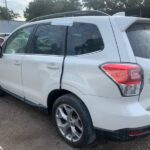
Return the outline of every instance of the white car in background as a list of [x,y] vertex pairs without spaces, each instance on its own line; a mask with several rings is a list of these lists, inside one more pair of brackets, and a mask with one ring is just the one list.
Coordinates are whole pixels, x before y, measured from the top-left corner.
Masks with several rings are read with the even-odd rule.
[[0,33],[0,37],[8,37],[10,34],[11,33]]
[[6,40],[7,39],[10,34],[11,33],[0,33],[0,44],[1,46],[5,39]]
[[95,11],[79,12],[59,14],[37,18],[22,26],[12,33],[3,45],[1,49],[0,68],[0,81],[1,89],[0,94],[3,95],[5,91],[24,101],[37,106],[46,108],[52,114],[56,128],[64,140],[69,144],[75,147],[82,147],[93,142],[96,137],[96,130],[118,139],[131,139],[150,134],[150,37],[150,20],[135,17],[115,16],[109,16],[104,13]]

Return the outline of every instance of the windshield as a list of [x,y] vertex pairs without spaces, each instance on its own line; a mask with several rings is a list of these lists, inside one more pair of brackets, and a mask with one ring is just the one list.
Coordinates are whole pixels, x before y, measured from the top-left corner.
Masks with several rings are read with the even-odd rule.
[[132,48],[135,56],[139,57],[146,58],[150,59],[150,24],[144,24],[138,23],[140,24],[135,24],[130,27],[127,31],[127,34]]

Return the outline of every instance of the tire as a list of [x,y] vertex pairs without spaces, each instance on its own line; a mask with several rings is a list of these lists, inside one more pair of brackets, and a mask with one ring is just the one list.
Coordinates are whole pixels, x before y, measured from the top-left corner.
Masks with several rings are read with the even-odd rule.
[[71,94],[67,94],[63,96],[62,96],[56,100],[53,106],[52,114],[54,123],[58,132],[65,141],[65,142],[74,147],[84,147],[89,144],[90,144],[95,140],[96,136],[94,128],[92,122],[91,118],[88,111],[86,107],[80,99],[75,96]]
[[5,92],[1,89],[1,86],[0,88],[0,96],[4,96]]

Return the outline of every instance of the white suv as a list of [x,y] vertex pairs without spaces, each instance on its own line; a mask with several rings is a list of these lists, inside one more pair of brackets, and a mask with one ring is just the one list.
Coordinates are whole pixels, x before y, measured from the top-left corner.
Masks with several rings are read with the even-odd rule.
[[[46,108],[52,113],[55,124],[59,133],[67,143],[75,147],[81,147],[91,143],[96,137],[96,130],[107,133],[115,138],[128,139],[150,134],[150,20],[141,18],[120,16],[109,16],[100,12],[85,12],[75,13],[75,17],[69,17],[69,13],[61,15],[55,15],[38,18],[24,25],[11,34],[11,35],[4,43],[1,49],[0,68],[0,80],[1,90],[0,94],[3,95],[3,91],[7,92],[15,96],[24,101],[37,106]],[[45,19],[50,17],[52,19]]]

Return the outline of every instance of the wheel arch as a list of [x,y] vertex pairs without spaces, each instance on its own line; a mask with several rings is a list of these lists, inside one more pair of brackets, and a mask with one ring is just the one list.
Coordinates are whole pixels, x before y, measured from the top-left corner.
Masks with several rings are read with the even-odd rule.
[[81,98],[76,94],[73,92],[69,90],[63,89],[56,89],[52,91],[51,91],[48,96],[47,99],[47,103],[48,111],[51,115],[52,111],[53,105],[56,100],[60,97],[67,94],[71,94],[78,98],[83,104],[87,110],[88,113],[91,119],[92,123],[93,125],[93,123],[90,113],[89,108],[88,110],[87,106],[82,99],[83,98]]
[[91,124],[93,127],[93,131],[94,131],[93,135],[90,140],[89,142],[90,144],[93,140],[94,138],[95,140],[96,134],[94,130],[94,127],[92,118],[89,110],[87,106],[83,100],[81,99],[83,98],[81,98],[75,93],[69,90],[63,89],[56,89],[52,91],[51,91],[48,96],[47,98],[47,102],[48,110],[49,114],[53,114],[52,113],[53,106],[56,100],[60,97],[67,94],[71,94],[78,98],[85,107],[86,110],[88,114],[86,115],[88,115],[90,120],[91,120]]
[[72,93],[70,91],[62,89],[54,89],[56,90],[52,90],[49,94],[47,98],[47,102],[48,112],[51,114],[54,102],[56,101],[56,99],[66,94]]

